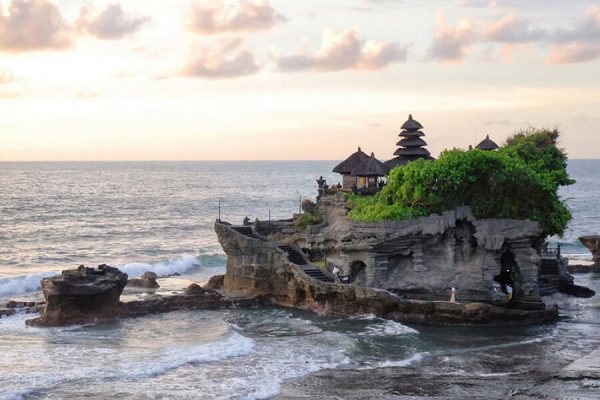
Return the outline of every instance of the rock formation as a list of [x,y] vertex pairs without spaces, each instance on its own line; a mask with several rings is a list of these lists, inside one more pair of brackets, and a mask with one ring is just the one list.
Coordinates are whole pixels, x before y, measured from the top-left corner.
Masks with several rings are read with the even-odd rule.
[[216,275],[211,277],[205,286],[206,288],[216,290],[222,289],[224,284],[224,275]]
[[600,268],[600,235],[593,235],[589,236],[583,236],[579,238],[582,244],[583,244],[589,249],[592,254],[593,258],[593,262],[595,266]]
[[514,298],[527,302],[536,302],[540,300],[537,283],[540,258],[537,246],[541,230],[537,223],[529,220],[494,219],[475,219],[469,207],[460,207],[442,214],[401,221],[357,222],[347,219],[343,198],[335,196],[323,196],[318,203],[318,211],[326,222],[304,230],[290,231],[290,223],[262,222],[255,228],[257,232],[274,241],[284,241],[305,250],[313,256],[321,253],[328,266],[337,266],[341,271],[341,275],[347,275],[358,285],[383,289],[403,294],[413,299],[436,300],[447,299],[450,288],[455,286],[462,301],[487,302],[499,301],[507,297],[498,290],[501,286],[497,281],[502,271],[508,269],[507,277],[513,284]]
[[[257,304],[259,300],[252,298],[229,298],[213,289],[205,288],[193,283],[181,294],[154,295],[139,300],[120,302],[119,298],[127,282],[127,275],[115,268],[103,264],[96,269],[81,266],[77,269],[62,271],[61,275],[43,279],[41,283],[46,302],[39,317],[26,321],[27,325],[44,326],[56,326],[86,323],[121,317],[133,317],[179,310],[202,309],[218,309],[234,307],[251,307]],[[5,309],[0,309],[0,317],[14,314],[15,311],[24,312],[39,312],[44,303],[10,301]],[[215,286],[219,282],[218,278],[212,281]],[[146,278],[153,278],[150,274]]]
[[120,315],[119,298],[127,282],[127,275],[117,269],[101,264],[97,269],[81,266],[73,270],[64,270],[61,275],[42,279],[41,284],[44,296],[46,300],[46,305],[41,316],[26,322],[30,325],[53,326],[88,322],[98,319],[112,318]]
[[[462,298],[460,291],[457,297],[459,303],[404,298],[388,291],[356,284],[349,285],[323,282],[307,274],[302,264],[309,262],[303,256],[283,250],[289,247],[254,233],[248,233],[224,223],[216,222],[215,227],[220,243],[228,256],[226,273],[224,280],[224,290],[230,295],[261,298],[273,304],[295,307],[309,310],[322,314],[342,316],[371,313],[381,317],[406,322],[440,324],[518,324],[550,321],[556,318],[558,311],[554,308],[547,310],[541,302],[514,302],[510,307],[498,307],[492,304],[476,303],[463,303],[472,294],[466,290]],[[428,275],[424,273],[422,287],[427,288],[427,282],[437,282],[438,277],[432,277],[432,281],[427,281]],[[500,239],[491,241],[490,246],[501,246]],[[346,232],[340,232],[339,238],[343,243]],[[450,296],[446,290],[446,299]],[[359,230],[353,234],[361,234]]]
[[159,288],[160,286],[157,281],[157,274],[153,272],[148,271],[143,274],[141,278],[133,279],[129,279],[127,282],[127,286],[154,289]]

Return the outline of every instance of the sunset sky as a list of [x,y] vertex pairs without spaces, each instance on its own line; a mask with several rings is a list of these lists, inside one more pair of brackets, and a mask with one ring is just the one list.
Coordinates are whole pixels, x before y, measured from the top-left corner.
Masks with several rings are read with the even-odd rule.
[[71,0],[0,0],[0,161],[27,160],[213,160],[236,159],[343,159],[359,146],[383,160],[392,158],[400,127],[410,113],[422,123],[433,156],[445,148],[473,146],[488,134],[500,144],[513,131],[531,126],[561,129],[562,143],[571,158],[600,158],[600,1],[558,0],[208,0],[130,0],[118,2]]

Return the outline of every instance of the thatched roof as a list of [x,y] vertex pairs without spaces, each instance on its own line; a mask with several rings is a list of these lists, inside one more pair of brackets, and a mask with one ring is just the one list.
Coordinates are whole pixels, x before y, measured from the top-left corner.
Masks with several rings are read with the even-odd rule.
[[409,147],[407,148],[399,148],[395,151],[394,155],[401,156],[412,156],[426,158],[430,156],[430,152],[426,149],[421,147]]
[[371,153],[371,156],[351,171],[351,176],[376,177],[386,176],[390,169],[383,163],[375,158],[374,153]]
[[486,138],[475,147],[481,150],[485,150],[490,151],[498,149],[499,147],[494,141],[490,139],[489,135],[486,135]]
[[343,175],[350,174],[354,168],[355,168],[359,165],[364,161],[369,159],[368,155],[362,151],[360,147],[358,147],[358,150],[347,158],[347,159],[343,161],[335,167],[334,166],[333,172],[342,174]]
[[426,146],[427,144],[424,140],[418,137],[408,137],[401,140],[396,144],[397,146],[408,147],[419,147]]
[[423,129],[423,126],[417,121],[412,119],[412,114],[410,114],[408,119],[401,127],[401,129],[406,130],[418,130]]

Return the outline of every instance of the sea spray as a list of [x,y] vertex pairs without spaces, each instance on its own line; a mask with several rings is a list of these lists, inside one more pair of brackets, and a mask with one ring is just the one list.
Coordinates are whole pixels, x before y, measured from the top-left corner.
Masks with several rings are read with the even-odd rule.
[[43,278],[56,275],[60,273],[60,271],[47,271],[45,272],[41,272],[15,276],[0,278],[0,297],[20,295],[41,290],[40,282]]
[[[222,266],[219,262],[221,256],[209,255],[202,255],[198,256],[186,255],[172,260],[154,263],[131,263],[120,265],[113,265],[129,275],[130,278],[140,277],[144,272],[149,271],[156,273],[160,277],[175,274],[183,274],[198,270],[203,267],[212,268],[216,268]],[[44,278],[60,274],[60,270],[37,272],[24,275],[19,275],[0,278],[0,297],[17,296],[41,290],[40,281]],[[206,266],[204,260],[207,257],[207,264]]]

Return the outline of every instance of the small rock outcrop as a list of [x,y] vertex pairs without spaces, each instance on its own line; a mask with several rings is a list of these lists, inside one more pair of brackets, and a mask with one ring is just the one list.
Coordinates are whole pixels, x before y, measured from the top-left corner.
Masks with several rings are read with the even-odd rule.
[[128,279],[127,286],[131,287],[135,287],[153,289],[159,288],[160,286],[157,281],[157,274],[153,272],[148,271],[143,274],[141,278]]
[[46,326],[56,326],[89,322],[99,319],[113,318],[120,314],[119,298],[127,282],[127,275],[116,268],[102,264],[96,269],[86,267],[82,265],[75,269],[62,271],[61,275],[42,279],[41,284],[44,296],[46,300],[46,305],[40,317],[27,321],[27,325]]
[[224,279],[225,275],[216,275],[211,277],[205,286],[206,288],[216,290],[222,289],[224,284]]
[[185,289],[184,293],[187,295],[202,295],[209,292],[215,292],[212,290],[204,288],[197,284],[196,283],[192,283]]
[[592,254],[593,258],[593,262],[595,267],[600,267],[600,235],[591,235],[589,236],[583,236],[579,238],[580,242],[588,248]]

